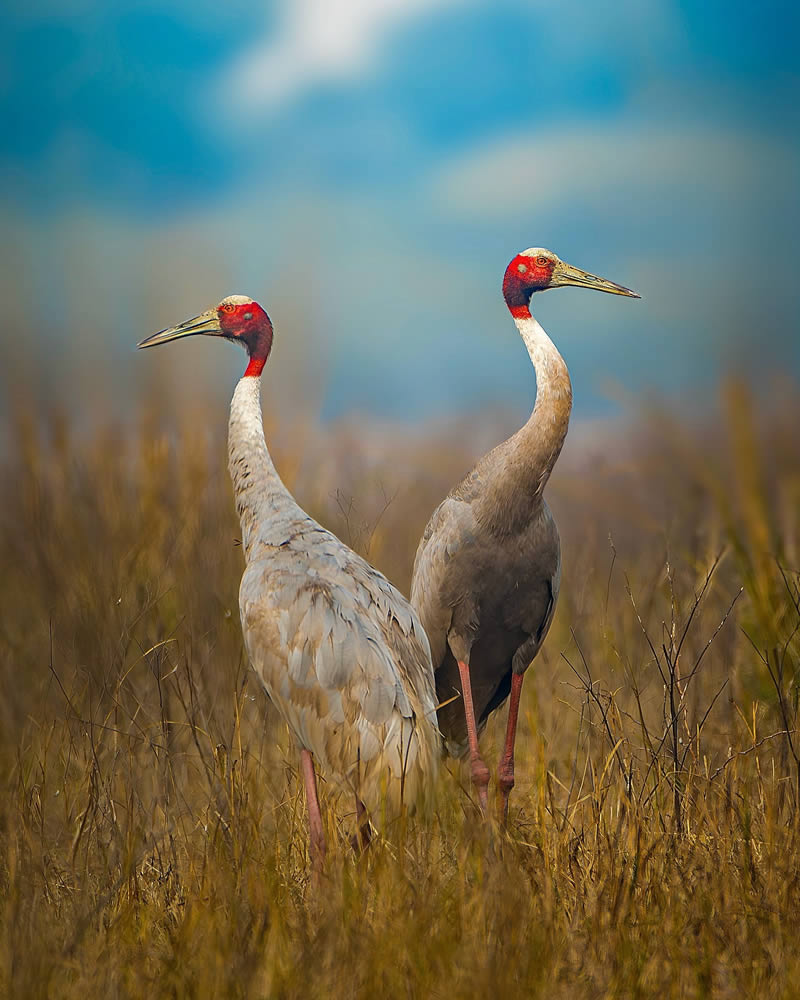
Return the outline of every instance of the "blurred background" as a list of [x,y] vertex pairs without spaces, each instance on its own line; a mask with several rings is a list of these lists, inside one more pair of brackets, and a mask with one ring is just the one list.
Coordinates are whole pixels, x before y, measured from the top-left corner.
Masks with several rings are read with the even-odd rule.
[[[616,4],[454,0],[23,0],[6,0],[0,30],[0,692],[0,996],[339,996],[344,968],[352,996],[428,996],[789,996],[798,992],[800,829],[800,240],[800,5],[766,0],[617,0]],[[245,356],[208,337],[137,353],[136,342],[239,291],[261,300],[277,327],[262,391],[267,439],[281,476],[303,507],[408,592],[416,543],[433,508],[484,451],[526,420],[535,394],[534,372],[501,297],[502,272],[516,251],[535,245],[641,293],[641,302],[569,288],[535,297],[535,312],[568,361],[576,393],[571,432],[546,492],[561,531],[564,575],[554,626],[524,685],[509,850],[486,862],[470,818],[467,775],[443,776],[435,826],[417,827],[418,847],[374,851],[350,866],[345,816],[335,835],[335,891],[305,907],[305,832],[295,750],[246,662],[236,602],[243,558],[226,464],[227,405]],[[490,721],[481,746],[494,769],[506,729],[502,711]]]
[[612,5],[459,0],[280,0],[273,2],[9,0],[0,33],[0,182],[3,397],[38,388],[80,422],[110,411],[125,419],[147,380],[158,380],[167,400],[200,399],[209,422],[224,423],[222,408],[244,359],[216,342],[193,342],[139,356],[132,348],[145,334],[189,317],[233,291],[259,298],[271,314],[278,333],[265,391],[277,409],[328,421],[359,414],[368,426],[459,420],[478,433],[483,413],[498,412],[511,428],[525,417],[534,393],[534,375],[500,297],[501,274],[513,253],[531,245],[548,246],[570,262],[639,290],[642,303],[568,290],[537,298],[536,313],[564,353],[576,383],[574,436],[654,395],[687,410],[703,409],[722,372],[737,370],[757,387],[800,372],[799,299],[798,7],[790,4],[694,0],[622,0]]

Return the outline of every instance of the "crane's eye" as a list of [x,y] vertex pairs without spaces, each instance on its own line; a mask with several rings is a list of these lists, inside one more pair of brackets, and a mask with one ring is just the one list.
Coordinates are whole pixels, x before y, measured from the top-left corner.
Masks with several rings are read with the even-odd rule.
[[223,312],[231,313],[235,310],[235,306],[231,303],[225,303],[220,306]]
[[537,264],[541,266],[547,266],[550,262],[546,256],[541,255],[537,257]]

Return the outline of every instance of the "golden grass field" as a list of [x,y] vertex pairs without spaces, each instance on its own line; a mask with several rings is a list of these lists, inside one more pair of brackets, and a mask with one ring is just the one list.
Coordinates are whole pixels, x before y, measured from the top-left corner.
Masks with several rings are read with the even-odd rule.
[[[630,410],[627,424],[581,449],[570,439],[547,491],[563,536],[564,580],[555,624],[525,683],[508,835],[478,822],[465,772],[453,765],[441,775],[434,817],[408,820],[357,858],[348,842],[351,804],[323,796],[331,848],[321,884],[311,883],[296,752],[245,663],[236,603],[242,561],[226,463],[224,410],[207,404],[168,415],[151,391],[130,422],[74,428],[55,405],[12,411],[0,489],[0,995],[12,997],[638,997],[787,997],[800,995],[800,639],[800,390],[784,386],[758,404],[740,382],[722,387],[711,415],[693,422],[662,411]],[[367,451],[355,427],[282,422],[266,407],[266,427],[277,465],[300,502],[407,591],[416,541],[432,508],[477,456],[456,430],[388,435]],[[487,762],[495,768],[506,715],[501,711],[483,736]]]

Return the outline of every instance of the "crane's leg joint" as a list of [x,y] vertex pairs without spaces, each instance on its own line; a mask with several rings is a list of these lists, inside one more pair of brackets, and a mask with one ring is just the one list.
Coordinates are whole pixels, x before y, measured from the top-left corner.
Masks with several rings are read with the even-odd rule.
[[481,810],[485,813],[488,805],[488,798],[489,770],[479,752],[477,730],[472,695],[469,667],[466,662],[459,660],[458,665],[462,686],[466,722],[470,751],[471,772],[473,785],[476,791]]
[[503,758],[498,769],[498,785],[506,798],[515,785],[514,768],[514,761],[513,756],[510,758]]

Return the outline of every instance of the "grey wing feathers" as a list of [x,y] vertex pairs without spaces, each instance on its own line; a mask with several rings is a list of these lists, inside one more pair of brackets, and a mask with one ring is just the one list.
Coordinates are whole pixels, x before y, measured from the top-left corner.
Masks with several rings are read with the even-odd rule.
[[[381,795],[414,801],[435,772],[438,755],[435,694],[428,642],[416,613],[382,575],[309,519],[286,543],[248,565],[242,580],[239,603],[249,656],[268,693],[302,743],[331,775],[352,785],[369,808],[376,809]],[[311,529],[314,535],[312,546],[306,536]]]
[[454,607],[465,595],[454,591],[450,563],[452,556],[469,547],[476,537],[477,529],[473,510],[469,504],[450,495],[442,502],[431,517],[418,547],[413,568],[411,603],[418,612],[431,646],[432,660],[435,669],[443,658]]

